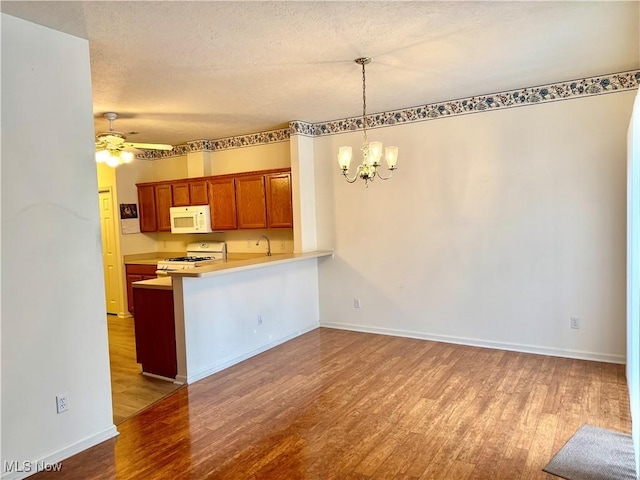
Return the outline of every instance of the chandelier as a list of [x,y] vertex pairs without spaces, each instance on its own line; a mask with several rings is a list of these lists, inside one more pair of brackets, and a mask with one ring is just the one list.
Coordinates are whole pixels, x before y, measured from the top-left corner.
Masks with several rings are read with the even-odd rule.
[[362,66],[362,95],[363,103],[362,120],[364,135],[364,140],[361,148],[363,156],[362,164],[358,165],[355,173],[353,177],[349,177],[349,167],[352,157],[352,146],[340,146],[338,154],[338,163],[347,182],[353,183],[359,178],[363,179],[368,187],[368,181],[373,181],[376,175],[383,180],[388,180],[392,175],[393,171],[397,169],[398,146],[389,146],[384,149],[385,158],[389,172],[389,176],[382,176],[378,170],[383,150],[383,146],[382,142],[374,141],[369,143],[367,135],[366,98],[366,81],[365,66],[371,62],[371,58],[367,57],[356,58],[354,62]]
[[121,150],[117,148],[109,148],[108,149],[109,145],[103,149],[96,151],[95,158],[97,163],[105,163],[111,167],[116,167],[119,165],[129,163],[133,160],[134,156],[132,152]]

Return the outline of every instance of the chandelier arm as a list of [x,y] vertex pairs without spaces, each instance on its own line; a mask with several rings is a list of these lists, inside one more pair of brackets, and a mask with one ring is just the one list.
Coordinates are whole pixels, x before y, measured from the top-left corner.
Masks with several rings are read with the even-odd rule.
[[391,178],[394,170],[395,170],[395,168],[393,169],[387,171],[389,171],[389,175],[385,177],[381,175],[379,170],[377,169],[376,168],[376,173],[379,178],[383,180],[387,180]]
[[357,181],[358,176],[357,174],[352,178],[349,177],[347,172],[345,171],[343,171],[343,175],[348,183],[355,183],[356,179]]
[[356,180],[360,177],[360,173],[363,168],[363,166],[362,165],[358,165],[358,166],[355,173],[353,177],[351,179],[348,175],[348,171],[347,170],[343,170],[343,174],[345,178],[348,183],[355,183]]

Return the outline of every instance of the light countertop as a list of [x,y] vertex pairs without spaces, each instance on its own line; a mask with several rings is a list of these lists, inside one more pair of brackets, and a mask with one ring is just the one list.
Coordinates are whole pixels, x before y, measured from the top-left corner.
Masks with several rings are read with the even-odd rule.
[[172,281],[171,277],[164,276],[151,279],[134,282],[132,284],[133,288],[157,289],[162,290],[172,290]]
[[234,254],[230,253],[225,261],[221,261],[214,264],[189,269],[172,271],[168,272],[170,277],[201,277],[232,273],[244,270],[267,267],[275,265],[299,261],[308,259],[325,257],[334,255],[332,251],[313,251],[315,252],[276,254],[269,256],[262,254]]

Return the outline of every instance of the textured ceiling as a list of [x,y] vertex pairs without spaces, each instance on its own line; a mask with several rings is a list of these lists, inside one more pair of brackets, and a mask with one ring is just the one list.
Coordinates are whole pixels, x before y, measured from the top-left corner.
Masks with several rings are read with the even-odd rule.
[[284,127],[292,120],[319,122],[361,114],[361,70],[352,60],[362,55],[374,58],[367,68],[367,100],[369,113],[596,75],[640,68],[639,37],[639,2],[204,2],[97,2],[1,2],[2,12],[89,39],[96,131],[106,130],[109,124],[100,116],[108,110],[121,113],[115,129],[141,132],[128,138],[133,141],[179,144],[189,140],[214,139]]

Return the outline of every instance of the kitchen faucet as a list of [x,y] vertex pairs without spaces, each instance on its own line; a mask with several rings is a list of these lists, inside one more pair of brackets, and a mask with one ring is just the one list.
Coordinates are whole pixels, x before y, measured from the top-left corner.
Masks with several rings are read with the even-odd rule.
[[258,239],[256,243],[256,247],[258,244],[259,246],[260,240],[265,239],[267,242],[267,251],[266,255],[269,256],[271,256],[271,250],[270,239],[265,235],[261,235]]

